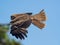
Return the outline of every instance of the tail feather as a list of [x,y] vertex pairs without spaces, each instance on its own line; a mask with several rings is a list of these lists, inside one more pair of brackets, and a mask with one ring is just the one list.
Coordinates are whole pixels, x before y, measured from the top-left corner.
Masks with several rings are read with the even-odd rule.
[[33,16],[31,16],[31,19],[33,24],[41,29],[45,27],[45,24],[41,21],[46,21],[46,16],[44,11],[43,9],[40,13]]
[[46,16],[44,10],[43,11],[42,9],[40,13],[33,16],[31,17],[34,19],[41,21],[46,21]]
[[37,20],[33,20],[32,23],[36,26],[41,29],[45,27],[45,24],[40,22]]

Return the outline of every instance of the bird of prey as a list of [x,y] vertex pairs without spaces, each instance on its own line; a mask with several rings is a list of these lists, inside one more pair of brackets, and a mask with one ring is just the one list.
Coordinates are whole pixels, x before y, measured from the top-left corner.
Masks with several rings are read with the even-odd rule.
[[18,39],[19,37],[22,41],[22,39],[26,39],[24,38],[28,36],[27,35],[28,31],[26,30],[31,24],[31,23],[35,25],[36,26],[41,29],[45,27],[45,23],[44,23],[46,20],[46,16],[44,10],[41,10],[40,13],[33,15],[31,14],[33,13],[28,13],[18,14],[14,14],[11,16],[11,20],[10,25],[11,23],[11,29],[10,33]]

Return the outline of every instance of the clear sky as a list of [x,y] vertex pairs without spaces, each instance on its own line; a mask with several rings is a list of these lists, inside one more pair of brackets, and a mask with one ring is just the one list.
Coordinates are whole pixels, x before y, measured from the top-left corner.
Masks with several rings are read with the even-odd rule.
[[[46,23],[46,27],[43,29],[42,30],[42,31],[38,28],[36,26],[32,25],[28,28],[28,33],[29,31],[28,36],[25,40],[21,40],[23,41],[20,40],[21,41],[23,45],[60,45],[60,0],[0,0],[0,23],[9,23],[10,21],[10,17],[12,14],[19,13],[32,12],[34,14],[38,13],[43,9],[45,9],[46,14],[48,19],[47,19]],[[19,40],[19,39],[14,38],[17,40]],[[10,37],[15,38],[13,36]]]

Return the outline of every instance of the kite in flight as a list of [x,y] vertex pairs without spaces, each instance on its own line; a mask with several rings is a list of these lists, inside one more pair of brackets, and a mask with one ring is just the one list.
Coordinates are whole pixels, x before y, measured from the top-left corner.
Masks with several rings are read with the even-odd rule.
[[40,13],[33,15],[31,14],[33,13],[29,13],[19,14],[15,14],[11,16],[11,20],[10,25],[11,25],[11,29],[10,33],[18,39],[19,37],[22,41],[22,39],[26,39],[24,38],[28,36],[27,35],[28,31],[26,30],[31,24],[31,23],[35,25],[36,26],[41,29],[45,27],[45,23],[44,23],[46,20],[46,16],[44,10],[41,10]]

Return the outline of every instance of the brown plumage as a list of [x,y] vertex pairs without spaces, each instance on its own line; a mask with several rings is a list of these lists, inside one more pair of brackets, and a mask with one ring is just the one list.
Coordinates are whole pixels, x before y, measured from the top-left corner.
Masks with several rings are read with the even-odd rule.
[[46,21],[46,18],[44,10],[41,11],[41,12],[32,16],[32,13],[28,13],[20,14],[15,14],[11,16],[11,23],[10,21],[11,27],[11,32],[10,33],[17,38],[24,39],[26,39],[24,38],[28,36],[26,34],[29,32],[26,30],[31,24],[31,23],[35,25],[36,26],[41,29],[45,27],[45,25],[43,21]]

